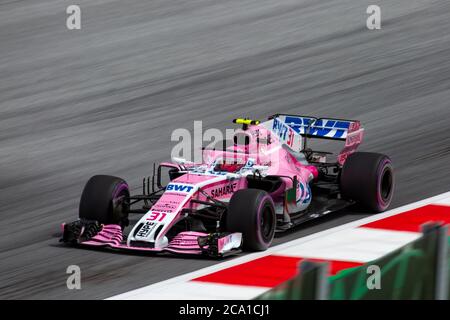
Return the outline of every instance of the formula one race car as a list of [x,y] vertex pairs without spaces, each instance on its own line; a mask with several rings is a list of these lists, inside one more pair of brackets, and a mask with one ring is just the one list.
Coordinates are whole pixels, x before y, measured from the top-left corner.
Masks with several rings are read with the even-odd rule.
[[[383,212],[389,205],[393,196],[394,174],[390,158],[383,154],[354,151],[362,141],[363,131],[359,121],[307,117],[294,115],[276,114],[264,122],[246,119],[235,119],[234,123],[242,125],[242,129],[236,130],[231,141],[219,148],[202,148],[203,161],[199,164],[176,158],[170,163],[162,163],[156,168],[154,164],[152,178],[144,178],[142,195],[130,195],[129,188],[124,180],[113,176],[97,175],[89,179],[82,193],[77,221],[63,225],[63,242],[71,244],[151,252],[166,252],[205,255],[219,257],[242,250],[259,251],[269,248],[276,232],[283,232],[303,222],[344,208],[357,203],[362,207],[372,212]],[[307,147],[310,138],[320,138],[344,141],[344,147],[334,161],[328,161],[329,152],[315,151]],[[125,236],[123,230],[129,223],[129,214],[144,214]],[[166,175],[168,183],[162,183]]]

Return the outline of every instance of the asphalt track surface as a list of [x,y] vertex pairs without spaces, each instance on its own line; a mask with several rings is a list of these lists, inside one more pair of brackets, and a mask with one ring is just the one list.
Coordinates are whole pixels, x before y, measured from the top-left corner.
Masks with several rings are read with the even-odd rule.
[[[170,135],[175,128],[193,129],[193,120],[204,120],[203,127],[227,128],[234,117],[245,116],[261,119],[278,112],[360,119],[367,130],[362,150],[378,151],[391,156],[396,167],[397,183],[394,207],[448,191],[450,184],[450,2],[417,0],[376,1],[382,8],[382,30],[366,30],[366,8],[375,1],[260,0],[119,1],[103,0],[78,1],[82,10],[82,30],[69,32],[65,26],[65,8],[72,2],[55,0],[14,1],[3,0],[0,5],[0,299],[104,298],[217,263],[213,260],[117,254],[64,247],[58,243],[60,222],[76,219],[79,196],[84,184],[91,175],[101,173],[121,176],[138,190],[142,176],[150,173],[151,163],[168,159],[172,145]],[[305,225],[274,241],[280,243],[367,216],[362,212],[345,211]],[[82,269],[82,290],[67,290],[66,285],[66,267],[75,264]]]

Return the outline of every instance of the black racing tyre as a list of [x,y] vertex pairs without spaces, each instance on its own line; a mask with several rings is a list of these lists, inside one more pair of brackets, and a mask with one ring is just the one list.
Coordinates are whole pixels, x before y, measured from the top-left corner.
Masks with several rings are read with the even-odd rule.
[[79,208],[79,219],[94,220],[102,224],[118,224],[123,228],[128,225],[129,199],[129,189],[128,185],[123,179],[116,177],[104,175],[97,175],[90,178],[86,184],[82,193]]
[[386,210],[390,204],[393,196],[394,190],[395,180],[393,168],[391,160],[388,156],[382,154],[366,152],[356,152],[348,156],[348,157],[342,169],[340,179],[340,186],[343,197],[357,201],[363,207],[375,212],[381,212]]
[[257,189],[244,189],[238,191],[233,194],[230,200],[228,210],[226,216],[226,222],[227,230],[231,232],[241,232],[243,237],[243,246],[244,250],[253,251],[262,251],[267,249],[270,245],[274,237],[275,232],[276,220],[274,205],[272,199],[267,192]]

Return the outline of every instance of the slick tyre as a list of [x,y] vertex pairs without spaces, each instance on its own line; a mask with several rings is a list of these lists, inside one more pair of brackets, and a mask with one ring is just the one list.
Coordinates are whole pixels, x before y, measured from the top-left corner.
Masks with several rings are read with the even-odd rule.
[[244,189],[238,191],[232,195],[226,217],[226,225],[229,232],[241,232],[243,237],[243,249],[249,251],[262,251],[267,249],[270,245],[274,237],[275,232],[276,220],[274,204],[268,193],[262,190],[256,189]]
[[344,198],[355,200],[364,208],[374,212],[381,212],[386,210],[389,206],[393,197],[395,181],[393,168],[391,160],[388,156],[382,154],[365,152],[355,152],[349,156],[343,166],[340,178],[340,185],[342,194]]
[[90,178],[86,184],[82,193],[79,208],[79,219],[94,220],[102,224],[115,224],[119,225],[123,228],[128,225],[129,199],[129,189],[128,185],[123,179],[116,177],[104,175],[97,175]]

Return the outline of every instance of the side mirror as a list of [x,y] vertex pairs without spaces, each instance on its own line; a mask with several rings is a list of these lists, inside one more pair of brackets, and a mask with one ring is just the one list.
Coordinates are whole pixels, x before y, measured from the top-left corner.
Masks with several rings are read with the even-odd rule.
[[179,173],[179,168],[177,165],[169,163],[162,163],[158,166],[157,173],[157,179],[156,183],[158,188],[160,189],[164,189],[170,182],[172,180],[179,176],[178,171]]

